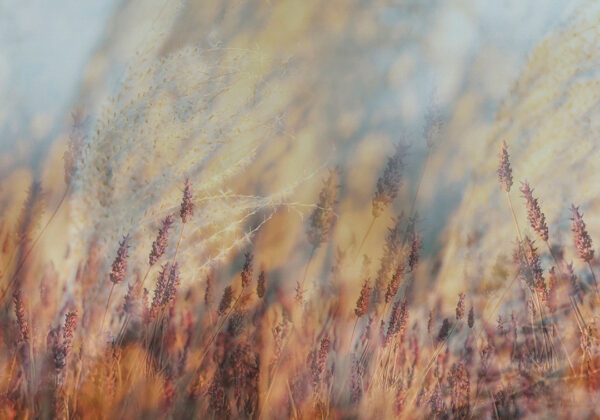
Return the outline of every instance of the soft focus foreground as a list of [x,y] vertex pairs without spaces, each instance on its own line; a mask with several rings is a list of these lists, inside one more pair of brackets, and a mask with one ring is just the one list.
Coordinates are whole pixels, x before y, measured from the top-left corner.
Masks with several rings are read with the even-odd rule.
[[[600,379],[597,338],[600,263],[594,250],[599,230],[593,157],[597,153],[595,119],[598,3],[589,2],[534,48],[513,89],[487,86],[480,72],[439,62],[440,32],[424,43],[421,26],[439,20],[460,26],[468,13],[451,7],[441,16],[415,2],[396,8],[386,2],[221,2],[196,3],[156,2],[156,10],[136,13],[137,2],[124,3],[112,21],[113,33],[95,53],[84,75],[77,108],[70,116],[70,129],[34,136],[1,157],[0,418],[445,418],[594,417]],[[503,52],[482,44],[473,58],[461,57],[473,67],[488,68],[501,81]],[[454,71],[455,77],[419,76],[420,66]],[[123,23],[135,19],[144,24],[137,30]],[[490,119],[488,112],[502,100],[502,104]]]

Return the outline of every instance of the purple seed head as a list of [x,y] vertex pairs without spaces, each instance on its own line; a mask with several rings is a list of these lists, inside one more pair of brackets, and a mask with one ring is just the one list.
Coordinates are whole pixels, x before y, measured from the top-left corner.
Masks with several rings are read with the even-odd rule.
[[112,269],[110,275],[110,281],[117,284],[123,281],[125,277],[127,270],[128,248],[129,235],[126,235],[121,242],[119,247],[115,258],[112,265]]
[[192,197],[193,195],[191,182],[189,178],[186,178],[185,182],[183,198],[181,203],[180,214],[182,221],[184,224],[188,222],[193,215],[194,205],[192,201]]
[[497,171],[499,182],[502,188],[505,192],[509,192],[513,183],[512,174],[512,169],[511,169],[508,151],[508,147],[505,140],[503,141],[499,155],[499,163]]

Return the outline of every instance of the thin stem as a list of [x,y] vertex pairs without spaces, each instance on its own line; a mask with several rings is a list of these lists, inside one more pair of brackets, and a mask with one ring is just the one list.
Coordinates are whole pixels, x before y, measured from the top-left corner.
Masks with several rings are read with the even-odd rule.
[[245,291],[244,287],[236,299],[233,305],[224,318],[210,339],[206,346],[206,348],[199,361],[198,371],[200,370],[202,362],[208,353],[211,345],[214,340],[222,328],[237,305],[239,300]]
[[[585,321],[578,308],[577,303],[569,293],[569,301],[574,313],[576,321],[578,325],[580,332],[583,333],[583,329],[582,325],[585,326]],[[564,274],[556,256],[555,255],[547,239],[545,242],[550,254],[552,257],[562,279]],[[581,315],[581,321],[580,317]]]
[[143,291],[143,287],[146,280],[149,275],[149,274],[151,270],[152,266],[149,266],[146,272],[144,277],[143,278],[139,288],[138,292],[142,292]]
[[178,251],[180,247],[182,241],[184,229],[185,227],[185,223],[184,223],[180,232],[180,234],[176,247],[175,253],[173,259],[172,264],[173,266],[175,262],[178,254]]
[[414,213],[418,196],[421,189],[423,179],[426,172],[426,168],[427,168],[431,153],[431,147],[428,147],[426,157],[421,171],[419,177],[418,184],[412,199],[411,206],[409,214],[412,217]]
[[316,246],[313,246],[309,255],[309,257],[306,265],[305,268],[302,281],[300,284],[300,290],[302,290],[304,286],[309,268],[313,258],[315,252],[317,248]]
[[[23,267],[28,257],[43,235],[48,227],[55,217],[67,196],[70,189],[70,183],[66,189],[64,193],[57,206],[48,220],[42,228],[21,259],[12,277],[7,286],[0,295],[0,302],[2,302],[10,289],[16,280],[17,276]],[[12,261],[16,253],[13,253],[7,265],[8,266]]]
[[115,285],[115,283],[113,283],[111,287],[107,301],[106,307],[104,313],[102,320],[100,331],[102,332],[106,316],[110,302]]
[[[429,372],[432,367],[434,362],[444,347],[449,341],[449,340],[456,329],[458,322],[452,326],[445,339],[439,344],[437,346],[435,350],[426,367],[425,372],[421,376],[421,378],[417,381],[418,385],[417,389],[421,387]],[[418,392],[413,395],[413,397],[410,401],[409,406],[413,404],[417,398]]]
[[359,255],[362,248],[374,225],[377,218],[378,217],[373,216],[372,220],[366,232],[363,237],[359,246],[355,254],[355,256],[358,256]]
[[520,243],[524,242],[523,241],[520,229],[517,220],[512,203],[512,201],[508,192],[506,192],[506,196],[508,201],[509,206],[513,219],[517,232]]
[[[130,318],[130,314],[128,312],[125,316],[125,319],[117,337],[117,343],[120,345],[124,337]],[[141,292],[142,292],[144,283],[149,275],[152,266],[149,266],[145,274],[141,283],[135,292],[136,297],[138,297]]]
[[[290,381],[286,379],[286,383],[292,408],[293,414],[293,418],[298,418],[297,410],[289,382]],[[262,411],[261,409],[261,413],[262,415]]]
[[353,339],[359,318],[357,317],[354,324],[351,336],[350,343],[350,351],[352,351],[352,347]]
[[[510,195],[508,191],[505,191],[509,207],[518,236],[519,242],[519,250],[521,254],[523,260],[526,264],[529,270],[531,275],[533,276],[533,270],[530,265],[528,259],[525,254],[523,247],[523,240],[514,209]],[[534,342],[534,346],[537,353],[537,343],[535,330],[534,326],[533,313],[530,318],[533,336]],[[537,295],[533,292],[532,292],[535,296],[537,299]],[[540,317],[542,317],[542,314],[540,310]]]
[[587,263],[587,264],[591,273],[597,297],[600,297],[600,292],[599,294],[598,286],[595,274],[591,264],[588,260]]
[[[281,355],[286,348],[291,338],[291,331],[289,331],[286,337],[285,342],[281,349],[280,353],[280,357],[278,358],[277,362],[274,367],[271,376],[272,377],[269,385],[267,391],[266,395],[259,411],[258,419],[261,419],[265,408],[269,399],[272,389],[274,382],[275,384],[276,374],[278,369],[280,365],[281,359]],[[294,327],[292,323],[292,329]]]

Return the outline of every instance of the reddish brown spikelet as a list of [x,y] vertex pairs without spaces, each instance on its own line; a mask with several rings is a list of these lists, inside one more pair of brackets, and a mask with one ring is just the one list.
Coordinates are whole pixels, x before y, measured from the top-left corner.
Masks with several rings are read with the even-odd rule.
[[263,298],[266,292],[266,276],[264,268],[260,273],[257,282],[256,292],[259,298]]
[[389,344],[394,337],[399,333],[401,333],[401,338],[403,338],[407,321],[408,321],[408,313],[407,304],[406,300],[402,301],[398,300],[394,304],[390,318],[387,333],[385,339],[385,345]]
[[163,306],[167,306],[173,302],[174,302],[180,282],[179,273],[178,263],[176,261],[171,267],[169,273],[168,281],[166,285],[162,303]]
[[394,412],[395,416],[400,416],[403,410],[405,401],[405,393],[402,387],[400,386],[399,386],[396,392],[395,398],[394,401]]
[[372,214],[375,218],[379,217],[384,210],[393,202],[397,195],[401,185],[404,168],[404,160],[406,153],[405,147],[401,145],[396,145],[395,153],[389,157],[385,168],[378,180],[376,186],[376,191],[372,199]]
[[533,191],[528,182],[523,182],[520,189],[525,199],[528,214],[528,218],[530,225],[537,233],[543,241],[548,241],[549,234],[544,213],[542,212],[537,198],[533,197]]
[[356,303],[355,314],[359,318],[366,314],[367,310],[368,310],[371,293],[370,279],[367,279],[363,284],[359,297]]
[[428,334],[431,334],[432,330],[433,322],[433,311],[430,310],[429,313],[427,325],[427,330]]
[[544,296],[546,296],[547,292],[542,270],[539,256],[533,242],[527,236],[523,242],[525,256],[527,260],[528,268],[527,279],[528,285],[536,290]]
[[180,209],[180,216],[184,224],[188,222],[193,215],[194,207],[193,200],[192,202],[193,196],[192,187],[190,179],[186,177],[183,196]]
[[463,363],[455,363],[451,368],[448,377],[448,382],[452,389],[451,398],[451,407],[453,415],[453,418],[464,419],[469,418],[470,406],[470,381],[468,371]]
[[573,263],[571,263],[566,265],[566,275],[570,285],[571,291],[569,292],[573,295],[571,296],[580,297],[581,293],[581,289],[579,285],[577,277],[574,272]]
[[313,356],[311,370],[312,372],[313,386],[317,387],[321,383],[322,375],[325,370],[327,361],[327,357],[329,352],[330,346],[330,340],[328,336],[325,336],[321,341],[319,350],[317,354]]
[[473,328],[474,322],[474,311],[473,306],[471,306],[468,315],[468,321],[467,321],[469,328]]
[[60,325],[50,330],[47,336],[46,342],[48,350],[52,357],[52,361],[56,370],[62,370],[66,364],[65,361],[66,355],[61,345],[60,330]]
[[571,206],[572,218],[572,229],[574,242],[578,257],[585,262],[589,263],[593,259],[594,251],[592,248],[592,241],[587,231],[586,226],[581,213],[579,212],[579,208],[573,205]]
[[63,332],[63,345],[67,348],[67,352],[71,347],[72,341],[75,329],[77,328],[78,313],[76,309],[75,309],[68,312],[65,316],[65,320]]
[[17,323],[21,335],[21,339],[25,342],[29,342],[29,329],[27,320],[25,316],[25,312],[21,289],[16,289],[13,293],[13,300],[15,307],[15,314],[17,319]]
[[397,268],[396,271],[390,280],[386,291],[385,298],[385,304],[389,303],[396,295],[399,287],[400,281],[403,275],[404,270],[404,266],[400,264]]
[[249,286],[252,280],[253,274],[253,254],[249,252],[245,254],[245,262],[241,272],[242,289],[243,287],[244,289]]
[[504,320],[502,316],[503,315],[498,315],[497,323],[497,327],[496,328],[498,332],[500,335],[504,335],[506,332],[506,331],[504,327]]
[[205,303],[207,306],[211,306],[214,300],[214,293],[213,289],[214,287],[213,282],[214,284],[214,279],[212,275],[208,275],[206,278],[206,284],[204,298]]
[[513,183],[512,172],[509,159],[508,148],[506,141],[503,141],[499,155],[499,163],[497,171],[499,182],[502,188],[505,192],[509,192]]
[[168,245],[168,236],[169,230],[172,225],[173,221],[173,216],[168,214],[163,221],[156,238],[152,245],[152,249],[149,256],[149,265],[153,266],[164,254]]
[[446,318],[445,318],[440,329],[437,337],[437,341],[440,342],[446,340],[450,331],[451,326],[450,321]]
[[127,314],[134,314],[137,304],[137,298],[139,295],[139,285],[129,284],[128,286],[128,290],[124,299],[123,312]]
[[161,407],[164,415],[169,412],[173,406],[175,399],[175,388],[173,380],[172,374],[167,374],[164,379],[163,386],[163,397]]
[[150,317],[153,318],[157,315],[161,307],[168,287],[169,275],[171,271],[171,266],[169,262],[163,266],[161,271],[158,277],[149,313]]
[[128,245],[129,237],[130,236],[126,235],[121,242],[117,252],[117,254],[112,264],[112,269],[110,275],[110,281],[117,284],[123,281],[125,277],[127,271]]
[[431,418],[441,418],[446,411],[447,411],[446,407],[441,390],[441,386],[437,385],[434,390],[434,391],[430,397],[428,402],[430,407],[430,414]]
[[221,300],[219,305],[218,312],[219,315],[223,315],[229,308],[232,302],[233,298],[233,292],[231,286],[227,286],[224,290]]
[[340,174],[338,169],[330,171],[329,175],[322,188],[319,194],[318,200],[315,208],[309,217],[308,221],[307,234],[309,242],[314,248],[318,247],[329,239],[335,223],[336,217],[334,210],[337,202],[339,187],[338,183]]
[[297,282],[295,289],[295,299],[298,303],[302,303],[304,298],[304,289],[301,282]]
[[72,310],[66,314],[65,318],[64,329],[59,326],[50,331],[47,337],[47,346],[51,353],[54,366],[57,372],[62,371],[65,367],[67,363],[67,359],[72,345],[72,341],[77,322],[78,314],[76,310]]
[[414,217],[410,223],[411,237],[410,251],[409,253],[408,262],[409,272],[413,272],[416,268],[418,264],[419,260],[419,254],[422,247],[422,240],[420,234],[416,230],[416,220]]
[[457,303],[456,310],[456,318],[457,320],[461,320],[464,316],[465,312],[465,296],[464,292],[459,294],[459,299]]
[[394,218],[394,224],[392,227],[388,227],[383,250],[383,254],[380,260],[380,266],[378,270],[372,298],[372,304],[376,305],[380,302],[383,291],[385,287],[385,282],[394,272],[398,267],[398,261],[400,258],[402,243],[402,229],[404,225],[402,224],[403,214],[401,214],[396,218]]
[[353,355],[352,360],[351,388],[351,398],[353,403],[357,403],[361,400],[362,396],[362,378],[364,374],[364,367],[359,358],[356,357],[356,355]]

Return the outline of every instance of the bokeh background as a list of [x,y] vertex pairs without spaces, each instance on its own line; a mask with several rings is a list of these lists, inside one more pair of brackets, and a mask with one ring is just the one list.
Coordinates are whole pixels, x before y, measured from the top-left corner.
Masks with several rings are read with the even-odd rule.
[[[320,250],[310,270],[315,275],[330,266],[336,246],[347,247],[360,240],[370,220],[371,198],[377,176],[397,142],[410,143],[405,182],[399,199],[375,227],[364,248],[374,260],[381,251],[377,246],[392,217],[408,209],[422,174],[417,205],[424,242],[424,263],[420,267],[422,292],[437,277],[439,287],[447,288],[454,303],[456,290],[489,286],[496,280],[493,262],[506,257],[513,235],[508,212],[495,185],[496,149],[503,138],[510,144],[517,180],[528,179],[541,197],[552,231],[566,236],[570,201],[583,205],[591,229],[600,228],[600,218],[590,211],[599,205],[595,178],[598,156],[596,115],[599,5],[595,1],[473,0],[456,1],[414,0],[227,0],[189,1],[176,10],[172,2],[160,0],[57,0],[1,0],[0,5],[0,201],[5,217],[3,235],[9,235],[33,178],[41,181],[48,214],[58,205],[64,190],[62,157],[67,143],[74,109],[88,116],[91,134],[109,96],[117,95],[127,74],[136,66],[136,53],[159,59],[188,46],[246,52],[253,63],[244,69],[251,79],[277,85],[279,107],[261,115],[278,134],[242,174],[231,179],[227,187],[241,193],[261,195],[292,185],[294,203],[314,202],[328,167],[343,167],[341,202],[333,246]],[[291,289],[310,252],[304,233],[306,210],[278,210],[252,239],[260,260],[283,286]],[[72,227],[73,207],[64,205],[43,238],[39,252],[59,266],[74,267],[77,263]],[[428,151],[424,134],[431,120],[440,125],[426,170],[422,171]],[[517,213],[524,218],[524,209],[518,205]]]

